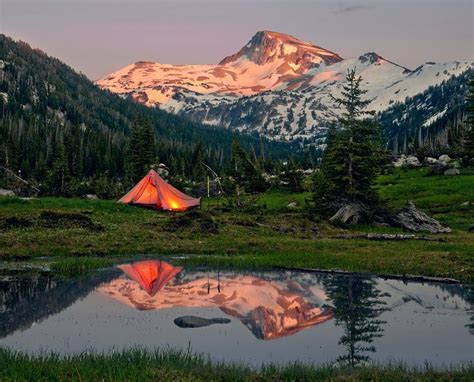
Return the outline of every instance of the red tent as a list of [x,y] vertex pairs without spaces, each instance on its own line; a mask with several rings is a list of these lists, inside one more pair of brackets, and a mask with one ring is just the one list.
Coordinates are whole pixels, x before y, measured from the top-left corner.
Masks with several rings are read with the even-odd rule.
[[183,269],[180,267],[175,267],[163,261],[150,260],[148,261],[143,261],[117,266],[132,279],[139,283],[140,286],[151,296],[153,296],[160,290]]
[[124,196],[117,203],[138,205],[157,208],[162,210],[183,211],[196,206],[200,206],[200,198],[193,198],[181,192],[169,184],[153,170],[149,170],[151,171]]

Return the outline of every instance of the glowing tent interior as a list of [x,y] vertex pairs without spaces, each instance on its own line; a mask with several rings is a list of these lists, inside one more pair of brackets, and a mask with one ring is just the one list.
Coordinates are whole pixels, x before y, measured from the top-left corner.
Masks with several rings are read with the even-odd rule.
[[138,183],[124,196],[117,203],[136,205],[155,208],[164,210],[179,211],[183,211],[200,205],[200,198],[193,198],[178,190],[169,184],[153,170],[150,170],[148,174]]

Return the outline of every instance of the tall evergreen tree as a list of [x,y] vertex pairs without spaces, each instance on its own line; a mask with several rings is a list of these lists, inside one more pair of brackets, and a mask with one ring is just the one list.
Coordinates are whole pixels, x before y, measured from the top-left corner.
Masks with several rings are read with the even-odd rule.
[[133,182],[137,181],[146,174],[155,160],[155,145],[154,134],[149,121],[137,117],[132,126],[129,142],[128,153],[128,172],[130,177]]
[[249,156],[241,147],[238,141],[234,141],[232,145],[232,156],[228,168],[227,174],[234,178],[236,184],[246,192],[251,193],[256,193],[265,191],[269,186],[263,177],[262,172],[257,163],[251,160]]
[[317,208],[323,215],[333,213],[343,205],[352,202],[358,202],[370,204],[377,201],[377,196],[373,186],[374,181],[381,171],[383,160],[383,151],[381,147],[381,131],[375,120],[365,117],[374,113],[365,110],[370,101],[361,99],[367,91],[360,88],[362,78],[356,76],[355,69],[349,71],[346,78],[347,82],[343,87],[341,98],[335,98],[336,102],[343,107],[344,111],[341,116],[337,127],[330,130],[327,140],[327,146],[323,156],[320,171],[315,177],[314,181],[315,191],[314,195]]
[[466,100],[466,104],[467,120],[466,119],[467,126],[464,138],[463,147],[463,151],[464,163],[467,165],[474,165],[474,74],[469,78],[469,82],[468,84],[469,88],[469,92]]
[[50,179],[50,188],[53,195],[61,195],[65,193],[69,174],[68,167],[67,158],[64,145],[61,141],[56,146],[54,153],[54,157],[52,167]]

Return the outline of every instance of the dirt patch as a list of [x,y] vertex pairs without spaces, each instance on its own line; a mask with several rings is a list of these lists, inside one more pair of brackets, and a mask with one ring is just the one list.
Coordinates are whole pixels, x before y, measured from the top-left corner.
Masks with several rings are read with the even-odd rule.
[[31,226],[35,223],[31,220],[26,218],[20,217],[8,217],[0,219],[0,231],[4,231],[12,229],[16,229],[32,227]]
[[168,232],[173,232],[179,230],[189,230],[195,233],[207,233],[214,234],[218,232],[218,225],[213,216],[207,213],[203,212],[199,210],[192,210],[183,213],[179,213],[172,216],[170,220],[167,224],[165,228]]
[[53,211],[45,210],[47,211],[42,211],[38,217],[38,225],[42,227],[49,228],[61,228],[65,229],[70,228],[82,228],[87,229],[93,231],[103,231],[104,227],[100,224],[94,223],[90,217],[82,213],[68,212],[61,212]]

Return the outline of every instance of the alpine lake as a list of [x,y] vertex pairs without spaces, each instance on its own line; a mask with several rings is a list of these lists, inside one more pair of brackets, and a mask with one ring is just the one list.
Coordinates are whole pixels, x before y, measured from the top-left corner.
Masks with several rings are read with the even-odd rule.
[[401,363],[415,367],[429,364],[440,369],[471,363],[474,358],[474,290],[465,285],[430,282],[413,282],[360,275],[294,271],[269,271],[247,272],[174,266],[170,260],[144,259],[72,277],[60,276],[42,269],[0,270],[0,347],[32,354],[51,354],[67,355],[88,352],[106,353],[134,348],[155,349],[174,349],[202,354],[213,360],[237,363],[255,367],[270,363],[283,365],[295,361],[311,364],[356,364],[373,362],[377,364]]

